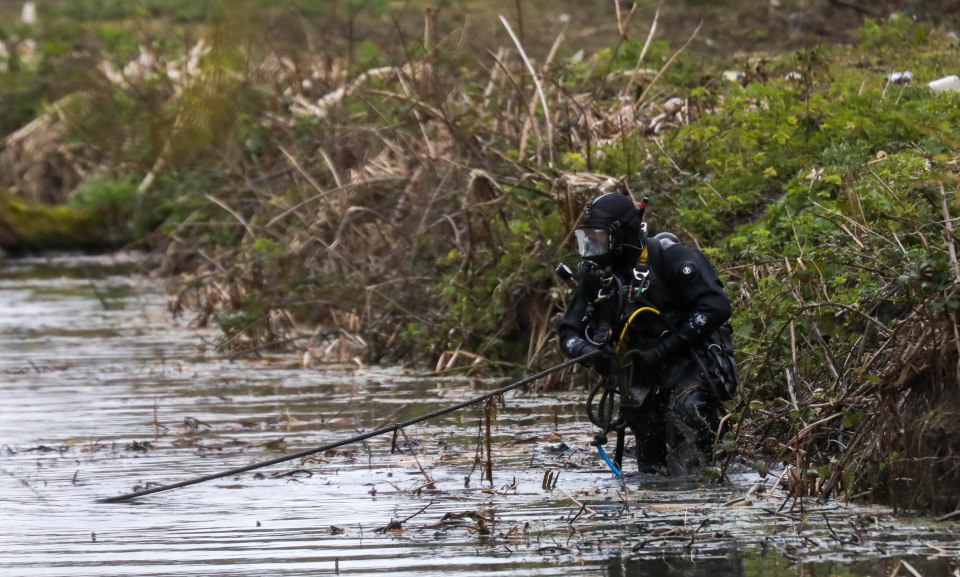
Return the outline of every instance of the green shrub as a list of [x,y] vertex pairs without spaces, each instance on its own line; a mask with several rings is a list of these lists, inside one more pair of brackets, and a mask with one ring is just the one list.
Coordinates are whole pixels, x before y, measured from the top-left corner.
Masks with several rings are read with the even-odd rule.
[[928,28],[920,24],[908,15],[900,13],[892,16],[884,21],[871,18],[865,19],[864,24],[858,33],[859,47],[869,53],[875,51],[883,53],[898,52],[923,46],[928,40],[930,35]]
[[69,204],[74,207],[96,215],[105,224],[105,228],[111,237],[109,241],[113,244],[134,238],[140,238],[152,229],[160,219],[150,207],[144,205],[142,198],[137,189],[139,185],[131,175],[122,175],[118,177],[100,177],[83,181],[72,193]]

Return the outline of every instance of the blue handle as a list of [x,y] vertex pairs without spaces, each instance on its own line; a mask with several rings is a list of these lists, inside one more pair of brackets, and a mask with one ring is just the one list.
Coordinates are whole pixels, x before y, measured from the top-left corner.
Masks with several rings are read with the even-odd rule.
[[598,450],[600,455],[617,478],[622,478],[622,473],[619,469],[613,462],[603,448],[601,444],[597,443],[595,445]]

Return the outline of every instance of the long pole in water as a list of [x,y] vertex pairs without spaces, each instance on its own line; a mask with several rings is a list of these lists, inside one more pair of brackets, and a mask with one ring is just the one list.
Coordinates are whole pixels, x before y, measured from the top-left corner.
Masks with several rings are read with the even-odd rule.
[[600,352],[593,352],[574,358],[513,383],[474,398],[443,409],[438,410],[416,418],[364,433],[339,441],[260,462],[175,483],[155,487],[107,498],[98,499],[96,503],[112,503],[121,502],[147,495],[166,491],[233,475],[304,457],[399,430],[424,421],[473,405],[535,381],[547,375],[588,359]]

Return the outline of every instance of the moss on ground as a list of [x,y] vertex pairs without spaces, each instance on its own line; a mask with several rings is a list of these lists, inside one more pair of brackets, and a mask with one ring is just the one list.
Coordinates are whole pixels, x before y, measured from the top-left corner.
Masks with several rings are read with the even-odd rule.
[[0,247],[10,251],[103,249],[117,246],[116,240],[108,234],[108,230],[100,215],[94,211],[63,205],[47,205],[28,202],[0,189]]

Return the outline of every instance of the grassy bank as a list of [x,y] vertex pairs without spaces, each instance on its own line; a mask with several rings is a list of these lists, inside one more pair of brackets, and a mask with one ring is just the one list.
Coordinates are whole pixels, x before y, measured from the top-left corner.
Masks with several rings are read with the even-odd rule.
[[[741,454],[762,470],[774,459],[796,466],[788,481],[797,495],[865,497],[943,511],[958,504],[958,278],[952,223],[960,208],[956,199],[960,93],[934,93],[926,82],[960,71],[960,59],[947,22],[920,22],[908,16],[865,20],[851,45],[818,45],[766,55],[721,56],[700,50],[703,31],[693,22],[672,43],[647,33],[663,24],[652,10],[606,14],[610,40],[589,53],[570,41],[583,27],[551,18],[552,34],[533,37],[532,10],[494,23],[498,41],[481,50],[460,23],[392,10],[392,4],[336,4],[338,12],[283,11],[279,4],[250,1],[223,12],[217,3],[192,3],[204,13],[161,12],[148,1],[134,14],[93,12],[82,2],[65,2],[42,30],[3,31],[5,41],[31,33],[44,39],[37,60],[12,66],[3,105],[27,118],[47,116],[46,130],[27,133],[12,120],[0,163],[42,177],[7,183],[41,202],[110,207],[129,235],[154,249],[156,269],[179,280],[173,310],[224,329],[223,351],[245,355],[282,347],[322,360],[425,363],[440,370],[492,370],[551,365],[559,359],[552,328],[570,293],[551,274],[557,261],[574,262],[570,235],[584,201],[599,190],[622,190],[651,198],[650,224],[704,248],[718,264],[736,303],[734,323],[744,378],[725,452]],[[378,46],[370,37],[390,25],[394,40]],[[889,74],[907,70],[914,81],[892,84]],[[45,162],[59,171],[30,171],[30,162]],[[68,65],[83,74],[57,77]]]

